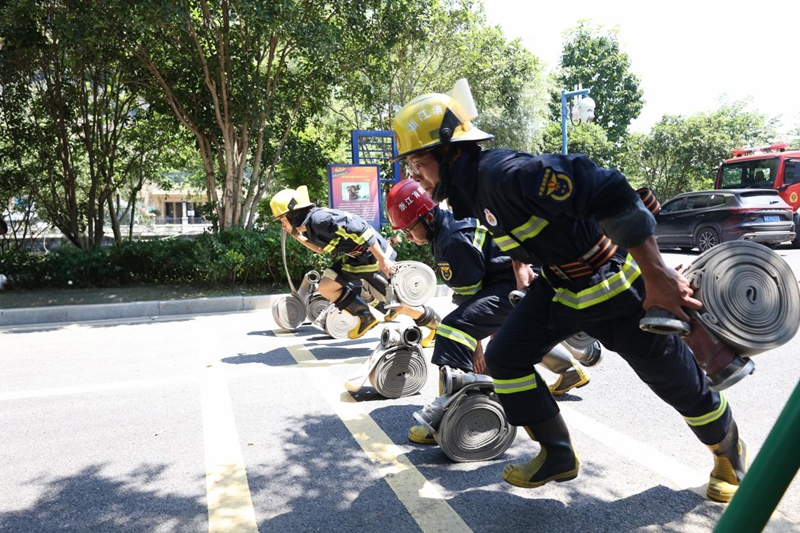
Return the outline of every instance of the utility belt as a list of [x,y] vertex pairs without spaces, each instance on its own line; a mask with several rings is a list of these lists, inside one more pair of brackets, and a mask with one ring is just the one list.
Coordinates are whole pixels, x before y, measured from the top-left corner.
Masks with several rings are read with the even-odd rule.
[[359,256],[367,249],[366,246],[362,245],[357,245],[350,251],[344,254],[352,258],[355,258]]
[[615,254],[618,248],[608,237],[602,236],[588,251],[575,261],[558,265],[547,265],[545,266],[560,278],[567,281],[592,275]]

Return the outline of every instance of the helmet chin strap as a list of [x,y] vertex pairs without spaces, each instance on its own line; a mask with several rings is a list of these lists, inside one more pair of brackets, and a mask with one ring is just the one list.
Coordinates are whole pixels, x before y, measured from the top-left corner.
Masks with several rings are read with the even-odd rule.
[[439,181],[436,186],[435,186],[431,196],[434,201],[438,203],[444,201],[449,197],[450,189],[449,185],[450,177],[450,167],[448,158],[438,150],[434,150],[432,154],[438,163],[439,169]]
[[432,220],[435,219],[435,211],[439,209],[438,207],[434,207],[430,212],[419,219],[420,223],[422,224],[426,231],[426,238],[428,242],[432,242],[434,238],[433,222],[428,222],[428,215],[431,215]]

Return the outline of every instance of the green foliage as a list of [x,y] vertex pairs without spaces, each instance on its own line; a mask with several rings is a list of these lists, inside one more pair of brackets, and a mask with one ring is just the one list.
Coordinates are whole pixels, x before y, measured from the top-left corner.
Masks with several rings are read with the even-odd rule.
[[576,85],[591,89],[590,95],[596,103],[595,122],[604,129],[609,140],[613,143],[619,143],[627,134],[627,129],[631,122],[640,115],[644,102],[639,77],[630,71],[630,59],[626,52],[621,52],[616,30],[606,31],[601,28],[594,28],[586,21],[580,21],[579,25],[567,33],[560,61],[561,70],[557,75],[557,90],[553,91],[551,107],[551,116],[560,121],[561,107],[561,89],[571,92]]
[[[144,241],[129,241],[109,247],[88,249],[61,246],[48,254],[11,251],[0,255],[0,270],[12,280],[13,287],[22,289],[104,287],[126,286],[142,284],[183,284],[199,286],[286,285],[286,275],[282,261],[280,229],[269,228],[263,231],[234,230],[218,234],[206,233],[194,238],[179,238]],[[288,268],[294,282],[298,283],[309,270],[323,271],[331,260],[329,255],[316,254],[288,238],[287,247]]]
[[732,103],[723,103],[717,110],[710,113],[698,113],[688,118],[666,115],[654,126],[651,135],[630,136],[622,157],[630,182],[650,187],[662,202],[682,192],[712,188],[715,171],[723,160],[729,158],[733,149],[741,146],[769,144],[776,136],[776,121],[760,113],[747,111],[748,101],[741,101]]
[[[568,138],[568,154],[585,154],[600,166],[609,167],[616,166],[616,148],[607,138],[602,127],[593,123],[585,123],[574,126],[568,122],[567,128]],[[551,122],[545,125],[543,139],[545,153],[562,153],[562,132],[560,123]]]
[[[430,245],[420,246],[413,243],[404,238],[398,243],[392,246],[397,253],[396,261],[416,261],[421,262],[429,266],[435,270],[435,263]],[[397,234],[390,226],[384,226],[381,231],[381,235],[388,239]]]
[[[424,93],[449,91],[460,77],[469,81],[479,114],[475,124],[498,137],[495,144],[528,149],[539,145],[538,130],[545,117],[544,94],[540,89],[546,81],[537,58],[524,48],[519,40],[509,41],[499,28],[488,25],[482,3],[469,0],[407,0],[403,2],[384,2],[375,15],[391,26],[401,20],[402,30],[393,41],[390,51],[378,61],[362,61],[351,71],[342,73],[344,77],[335,94],[336,98],[326,122],[346,123],[347,128],[338,130],[342,144],[349,129],[368,129],[389,130],[394,113],[409,100]],[[330,133],[336,133],[336,128],[330,127]]]

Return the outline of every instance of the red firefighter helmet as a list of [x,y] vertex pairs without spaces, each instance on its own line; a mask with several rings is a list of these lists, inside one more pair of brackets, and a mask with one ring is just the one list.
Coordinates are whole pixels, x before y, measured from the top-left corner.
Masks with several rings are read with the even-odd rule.
[[415,181],[411,179],[404,179],[392,187],[387,196],[387,213],[393,230],[405,229],[416,223],[419,218],[425,215],[438,205],[423,188]]

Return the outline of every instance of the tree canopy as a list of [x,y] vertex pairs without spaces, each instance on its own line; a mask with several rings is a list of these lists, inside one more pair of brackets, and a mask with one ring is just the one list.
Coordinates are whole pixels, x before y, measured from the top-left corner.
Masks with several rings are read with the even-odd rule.
[[[558,86],[569,92],[576,86],[591,89],[590,95],[596,103],[595,122],[605,130],[607,138],[614,143],[618,143],[626,136],[628,127],[634,119],[638,117],[644,105],[643,94],[638,76],[630,71],[630,58],[620,47],[616,30],[606,30],[592,26],[588,21],[581,21],[578,26],[567,32],[560,60],[560,69],[556,76]],[[556,116],[560,116],[560,91],[555,97],[551,108]]]

